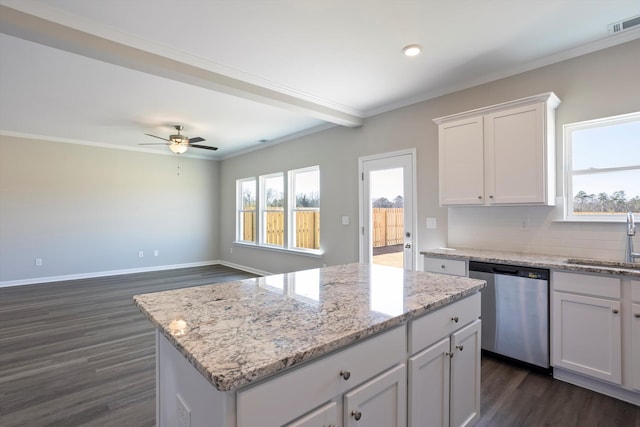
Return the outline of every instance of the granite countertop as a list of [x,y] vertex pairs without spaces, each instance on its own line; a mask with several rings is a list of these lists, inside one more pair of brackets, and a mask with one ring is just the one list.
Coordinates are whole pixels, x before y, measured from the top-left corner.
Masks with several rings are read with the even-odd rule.
[[636,265],[613,261],[605,261],[549,255],[497,251],[466,248],[441,248],[423,251],[420,254],[432,257],[466,260],[494,263],[509,264],[532,267],[589,273],[606,274],[634,278],[640,278],[640,263]]
[[134,296],[135,303],[146,316],[212,385],[222,391],[233,390],[294,365],[310,360],[398,325],[452,302],[477,292],[487,284],[481,280],[404,270],[396,268],[358,263],[216,284]]

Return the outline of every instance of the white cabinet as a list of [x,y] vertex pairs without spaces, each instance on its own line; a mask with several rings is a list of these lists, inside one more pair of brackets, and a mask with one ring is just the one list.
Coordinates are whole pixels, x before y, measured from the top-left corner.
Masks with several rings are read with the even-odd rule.
[[451,359],[450,426],[472,426],[480,417],[480,392],[481,386],[480,382],[481,326],[481,320],[476,321],[462,329],[452,335],[451,350],[452,355]]
[[458,276],[467,276],[467,262],[463,260],[434,257],[430,257],[424,256],[424,271],[428,272],[439,273]]
[[315,411],[327,402],[342,402],[342,396],[362,384],[371,380],[394,366],[402,365],[406,362],[407,334],[406,327],[400,326],[313,362],[289,371],[261,383],[237,391],[237,427],[258,427],[276,425],[284,425]]
[[411,323],[410,340],[410,353],[415,353],[409,360],[409,378],[408,423],[409,427],[452,426],[468,426],[474,424],[480,417],[480,381],[481,323],[478,319],[480,312],[480,296],[476,295],[433,313],[429,324],[419,319]]
[[434,119],[439,126],[439,182],[440,202],[441,206],[472,205],[554,205],[555,198],[555,109],[561,101],[552,93],[539,95],[475,110]]
[[620,301],[557,292],[553,292],[554,315],[553,334],[554,338],[553,353],[553,360],[554,366],[568,369],[617,384],[621,384],[621,324]]
[[640,316],[640,291],[640,282],[617,276],[554,271],[551,277],[552,294],[551,327],[551,355],[554,378],[569,382],[640,406]]
[[632,375],[631,384],[633,389],[640,391],[640,281],[631,281],[632,292],[631,317],[631,347]]
[[303,417],[293,422],[286,425],[286,427],[336,427],[340,424],[337,403],[332,401]]
[[449,406],[450,386],[450,355],[451,341],[448,337],[417,354],[409,359],[409,413],[408,418],[409,426],[416,427],[437,427],[448,427],[450,414]]
[[621,288],[620,279],[609,277],[561,272],[553,272],[552,277],[553,294],[552,307],[552,365],[618,384],[622,383],[622,353],[621,344],[622,340],[621,321]]
[[351,427],[365,425],[369,427],[406,427],[406,367],[403,363],[345,394],[344,399],[344,426]]

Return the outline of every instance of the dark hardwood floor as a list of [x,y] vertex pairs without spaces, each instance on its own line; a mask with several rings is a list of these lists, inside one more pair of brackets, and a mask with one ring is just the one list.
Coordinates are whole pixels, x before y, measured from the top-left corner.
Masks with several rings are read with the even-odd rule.
[[[155,344],[153,327],[133,304],[132,296],[136,294],[242,279],[253,275],[221,266],[203,267],[7,288],[0,288],[0,426],[34,427],[39,426],[153,426],[155,422]],[[478,426],[609,426],[640,427],[640,408],[489,358],[482,358],[482,417]]]

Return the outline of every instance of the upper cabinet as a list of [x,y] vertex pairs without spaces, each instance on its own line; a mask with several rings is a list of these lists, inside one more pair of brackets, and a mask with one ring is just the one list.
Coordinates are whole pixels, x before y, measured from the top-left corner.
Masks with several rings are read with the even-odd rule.
[[553,92],[434,119],[439,126],[439,182],[440,202],[441,206],[474,205],[553,205],[555,201],[555,110],[561,101]]

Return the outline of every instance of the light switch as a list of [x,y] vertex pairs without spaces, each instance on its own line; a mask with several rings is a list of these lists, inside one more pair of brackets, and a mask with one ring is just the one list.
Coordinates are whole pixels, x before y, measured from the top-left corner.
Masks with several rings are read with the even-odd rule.
[[426,228],[429,229],[433,229],[437,228],[436,218],[428,218],[430,217],[426,218]]
[[342,225],[349,225],[349,216],[342,216]]

